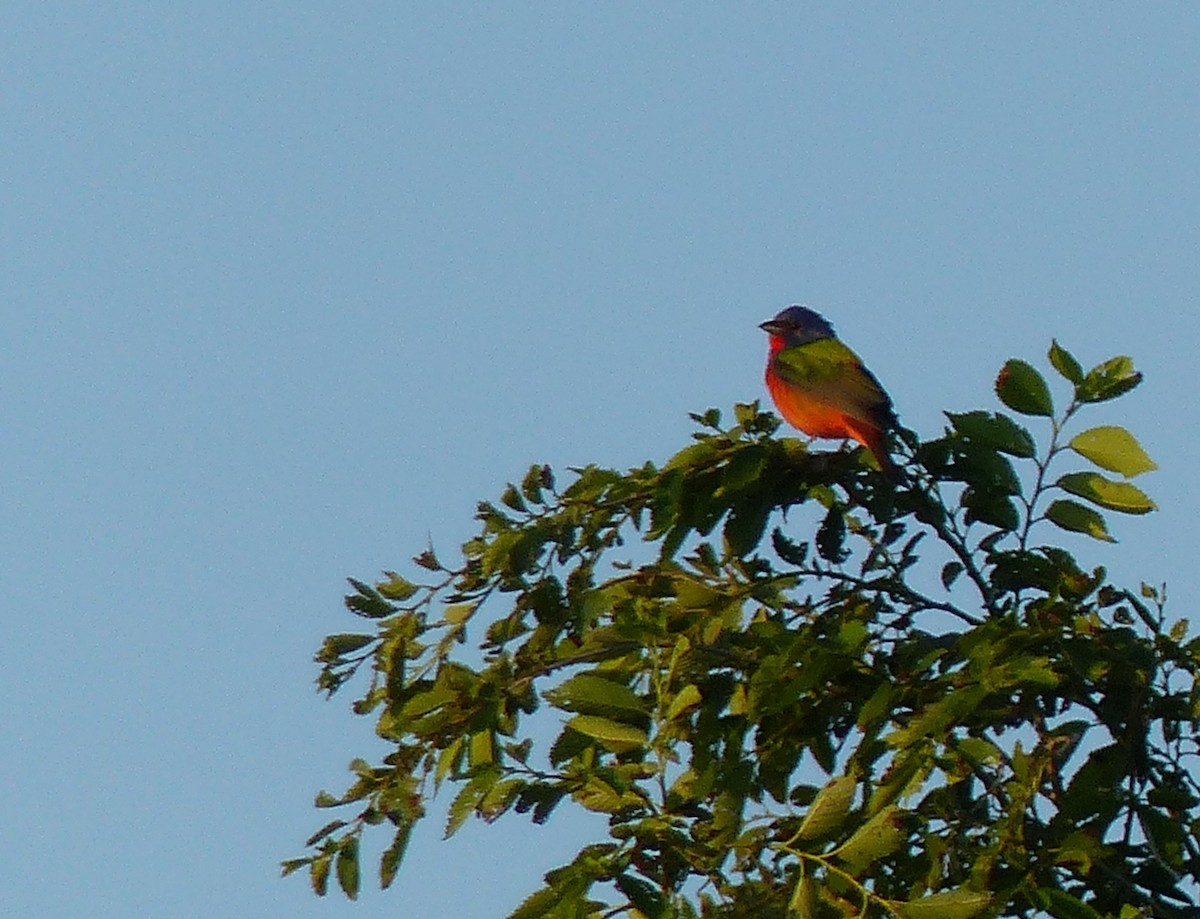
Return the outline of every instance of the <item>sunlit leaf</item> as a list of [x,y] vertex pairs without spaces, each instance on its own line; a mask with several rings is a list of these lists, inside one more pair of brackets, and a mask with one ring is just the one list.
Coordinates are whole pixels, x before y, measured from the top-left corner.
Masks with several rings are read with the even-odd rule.
[[402,602],[410,598],[418,591],[419,586],[402,577],[393,571],[384,571],[388,579],[378,582],[375,586],[379,593],[390,601]]
[[852,776],[847,775],[833,779],[820,790],[810,806],[797,832],[798,839],[809,839],[822,836],[840,825],[847,815],[857,787],[857,780]]
[[666,714],[666,721],[673,721],[686,711],[700,704],[703,700],[700,691],[695,685],[689,684],[679,691],[672,700]]
[[953,890],[940,892],[915,900],[903,902],[892,901],[890,904],[903,919],[971,919],[988,908],[992,901],[992,896],[988,893],[960,888]]
[[788,904],[788,916],[797,919],[815,919],[819,915],[817,898],[814,886],[802,864],[800,875],[790,897]]
[[1130,483],[1110,480],[1096,473],[1085,472],[1064,474],[1056,484],[1069,493],[1081,497],[1107,509],[1130,514],[1144,514],[1156,509],[1156,504],[1140,489]]
[[332,856],[327,854],[316,858],[310,863],[310,884],[315,894],[319,896],[326,896],[329,877],[332,865]]
[[896,805],[888,805],[855,831],[848,839],[835,849],[833,854],[853,872],[858,873],[875,861],[894,852],[904,844],[908,835],[901,826],[900,819],[903,812]]
[[623,748],[644,745],[647,740],[646,732],[636,727],[606,718],[592,715],[578,715],[567,721],[567,726],[576,732],[613,746]]
[[624,722],[629,721],[632,715],[634,723],[640,723],[649,713],[649,704],[626,685],[607,678],[589,673],[582,673],[570,678],[559,686],[544,692],[545,698],[558,707],[584,714],[608,716]]
[[1129,477],[1159,468],[1144,451],[1136,439],[1124,428],[1117,426],[1099,426],[1080,433],[1069,442],[1070,448],[1102,468]]
[[1089,371],[1084,381],[1078,387],[1080,401],[1090,403],[1108,401],[1128,392],[1141,383],[1142,374],[1134,370],[1132,360],[1126,356],[1117,356],[1103,363]]

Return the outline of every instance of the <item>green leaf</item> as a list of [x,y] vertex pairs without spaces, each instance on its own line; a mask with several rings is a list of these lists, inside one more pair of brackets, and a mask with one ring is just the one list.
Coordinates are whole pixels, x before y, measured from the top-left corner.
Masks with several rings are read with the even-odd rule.
[[444,837],[448,839],[456,833],[491,788],[499,779],[501,773],[498,768],[493,767],[477,775],[461,788],[450,805]]
[[1020,516],[1016,506],[1009,496],[969,487],[962,495],[961,502],[966,512],[966,519],[968,523],[978,522],[987,524],[1006,531],[1016,530],[1020,523]]
[[527,511],[527,505],[517,487],[513,484],[509,482],[501,496],[501,502],[511,509],[519,512],[523,512]]
[[1156,504],[1142,491],[1130,483],[1110,480],[1096,473],[1087,472],[1062,475],[1056,484],[1068,493],[1081,497],[1107,509],[1130,514],[1144,514],[1156,509]]
[[847,775],[833,779],[818,792],[797,832],[797,839],[810,839],[822,836],[839,826],[847,815],[857,787],[857,781],[853,776]]
[[336,872],[339,885],[346,896],[352,900],[357,899],[360,881],[359,861],[358,854],[359,845],[357,836],[350,836],[343,840],[339,847],[336,864]]
[[355,594],[347,595],[344,599],[345,606],[352,612],[363,617],[376,619],[386,617],[398,611],[397,607],[387,600],[374,588],[364,582],[349,577],[348,582],[357,590]]
[[905,902],[889,901],[889,905],[904,919],[970,919],[982,912],[991,904],[992,898],[989,893],[959,888],[954,890],[940,892],[915,900]]
[[550,913],[558,904],[561,899],[560,893],[553,888],[545,887],[527,897],[507,919],[538,919]]
[[402,577],[393,571],[385,571],[388,580],[377,582],[376,589],[382,596],[392,601],[401,602],[410,598],[418,591],[419,586]]
[[1055,919],[1103,919],[1102,915],[1091,907],[1070,894],[1056,889],[1042,889],[1037,892],[1037,899],[1040,905]]
[[1021,458],[1030,458],[1036,456],[1036,449],[1033,437],[1029,432],[1006,415],[981,411],[973,411],[965,413],[946,413],[954,429],[963,436],[978,444]]
[[1109,534],[1103,517],[1097,512],[1074,501],[1066,500],[1055,500],[1046,510],[1045,517],[1064,530],[1086,534],[1100,541],[1115,542],[1114,538]]
[[727,518],[723,531],[727,550],[730,555],[741,557],[746,555],[758,545],[761,540],[773,506],[770,500],[764,495],[749,495],[732,509]]
[[646,803],[641,797],[631,791],[621,792],[597,776],[593,775],[587,779],[583,786],[572,793],[572,798],[586,809],[599,813],[615,814]]
[[841,563],[848,557],[849,551],[844,548],[846,536],[846,523],[843,508],[835,504],[830,508],[818,530],[815,539],[819,554],[826,560],[835,563]]
[[788,915],[793,916],[797,919],[815,919],[819,915],[816,891],[802,863],[800,871],[800,876],[794,888],[788,904]]
[[600,741],[611,749],[622,751],[644,745],[648,738],[646,732],[634,726],[617,722],[607,718],[590,715],[578,715],[567,721],[567,726],[576,732]]
[[380,883],[382,888],[386,889],[392,884],[405,853],[411,836],[414,823],[410,821],[401,824],[396,832],[391,845],[382,853],[380,867]]
[[844,863],[852,873],[859,873],[876,861],[898,850],[907,839],[907,834],[900,825],[899,819],[903,813],[896,805],[888,805],[866,822],[832,853]]
[[688,470],[701,467],[716,456],[718,452],[718,448],[712,440],[704,440],[684,448],[679,451],[669,459],[662,469],[664,473],[677,470]]
[[1053,404],[1048,386],[1039,372],[1028,363],[1017,359],[1010,359],[1000,371],[995,384],[995,391],[1002,402],[1012,410],[1025,415],[1052,417],[1053,413]]
[[472,603],[454,603],[446,606],[443,610],[443,617],[445,621],[451,625],[457,626],[460,625],[469,618],[476,608],[476,604]]
[[531,503],[540,504],[544,503],[543,498],[543,489],[549,470],[548,466],[534,464],[529,469],[522,481],[521,486],[522,495]]
[[314,845],[335,831],[347,825],[347,821],[338,819],[329,822],[309,837],[305,842],[306,847]]
[[699,689],[694,685],[688,684],[674,696],[666,713],[666,721],[673,721],[686,711],[702,703],[702,696]]
[[1144,451],[1136,439],[1124,428],[1117,426],[1099,426],[1080,433],[1071,440],[1068,446],[1073,450],[1100,467],[1123,475],[1130,478],[1158,468]]
[[941,582],[948,591],[965,570],[965,566],[959,561],[953,560],[948,562],[942,567],[941,574]]
[[616,876],[613,880],[615,885],[631,902],[640,912],[649,917],[657,917],[663,914],[663,898],[661,893],[652,885],[641,878],[625,873]]
[[626,685],[607,678],[589,673],[581,673],[567,680],[559,686],[544,692],[544,697],[557,707],[584,714],[608,716],[627,723],[633,715],[634,723],[641,723],[649,714],[649,704]]
[[310,864],[310,884],[315,894],[319,896],[326,896],[331,866],[331,855],[326,854],[314,859]]
[[311,862],[311,858],[297,858],[283,861],[281,864],[281,877],[286,877],[303,867],[308,866]]
[[333,663],[345,655],[350,654],[364,647],[375,640],[375,636],[359,634],[334,634],[326,637],[320,650],[315,657],[318,662],[327,663]]
[[1053,340],[1049,352],[1048,357],[1051,364],[1062,376],[1074,385],[1078,386],[1084,379],[1082,367],[1072,354]]
[[721,483],[715,493],[718,496],[735,494],[759,479],[766,465],[768,456],[766,448],[759,444],[749,444],[736,451],[724,466],[721,473]]
[[1142,380],[1142,374],[1134,370],[1132,360],[1126,356],[1117,356],[1103,363],[1089,371],[1086,378],[1078,388],[1078,396],[1081,402],[1094,403],[1106,401],[1119,397],[1139,385]]

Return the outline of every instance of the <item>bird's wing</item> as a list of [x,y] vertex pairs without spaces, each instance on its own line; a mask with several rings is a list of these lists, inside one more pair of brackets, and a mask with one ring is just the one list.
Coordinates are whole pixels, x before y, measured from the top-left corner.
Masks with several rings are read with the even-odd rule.
[[811,394],[814,398],[833,406],[846,414],[884,428],[895,423],[890,399],[878,381],[849,348],[836,338],[826,338],[820,340],[781,350],[774,357],[774,371],[786,382]]

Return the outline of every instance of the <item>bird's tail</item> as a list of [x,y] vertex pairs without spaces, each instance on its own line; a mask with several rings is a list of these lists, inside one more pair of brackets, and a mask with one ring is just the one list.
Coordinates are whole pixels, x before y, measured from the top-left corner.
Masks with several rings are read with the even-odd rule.
[[903,470],[897,465],[890,453],[888,431],[880,429],[870,428],[856,431],[857,439],[866,447],[877,465],[890,483],[895,486],[903,485],[908,480]]

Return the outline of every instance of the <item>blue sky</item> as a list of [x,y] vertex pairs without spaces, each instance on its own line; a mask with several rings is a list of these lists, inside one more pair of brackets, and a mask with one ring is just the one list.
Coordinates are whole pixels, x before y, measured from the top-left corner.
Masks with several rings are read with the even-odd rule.
[[792,301],[820,309],[886,384],[905,423],[928,436],[940,431],[941,411],[994,406],[991,380],[1007,356],[1042,360],[1052,335],[1088,364],[1128,352],[1147,376],[1140,391],[1090,414],[1093,423],[1127,423],[1163,468],[1142,481],[1163,507],[1152,517],[1112,521],[1120,546],[1081,545],[1082,558],[1128,581],[1169,581],[1175,616],[1194,606],[1198,503],[1193,474],[1200,194],[1200,20],[1191,4],[549,4],[17,3],[7,6],[0,36],[0,422],[7,444],[0,476],[0,579],[8,608],[0,679],[0,779],[8,828],[0,844],[0,883],[11,915],[130,917],[506,914],[588,831],[581,822],[537,830],[516,817],[439,843],[437,820],[418,836],[394,889],[381,895],[369,882],[358,905],[313,899],[303,879],[278,880],[277,867],[326,816],[309,807],[316,789],[341,789],[350,757],[376,751],[368,722],[313,694],[311,655],[323,635],[355,626],[339,605],[345,578],[400,566],[430,538],[445,552],[472,533],[472,506],[533,463],[630,465],[667,456],[688,437],[687,412],[762,397],[763,320]]

